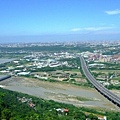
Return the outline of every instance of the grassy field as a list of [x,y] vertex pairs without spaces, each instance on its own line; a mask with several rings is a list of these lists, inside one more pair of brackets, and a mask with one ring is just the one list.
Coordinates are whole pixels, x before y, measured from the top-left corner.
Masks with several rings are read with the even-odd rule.
[[59,70],[48,72],[35,72],[32,74],[36,75],[36,74],[40,76],[40,77],[44,77],[42,76],[49,78],[47,79],[51,79],[52,81],[52,79],[57,81],[61,81],[72,82],[71,80],[74,80],[74,82],[80,82],[78,83],[82,82],[80,83],[86,83],[87,82],[84,78],[83,79],[81,74],[79,70],[80,69],[74,69],[70,71],[65,71]]
[[116,80],[120,81],[120,76],[118,77],[112,79],[112,80]]

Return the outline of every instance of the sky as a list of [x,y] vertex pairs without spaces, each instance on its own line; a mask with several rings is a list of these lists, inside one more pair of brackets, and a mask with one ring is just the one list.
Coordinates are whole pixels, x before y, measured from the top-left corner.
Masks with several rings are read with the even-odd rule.
[[120,0],[0,0],[0,43],[17,42],[48,42],[75,41],[88,40],[86,41],[93,40],[107,40],[105,41],[114,40],[120,40]]

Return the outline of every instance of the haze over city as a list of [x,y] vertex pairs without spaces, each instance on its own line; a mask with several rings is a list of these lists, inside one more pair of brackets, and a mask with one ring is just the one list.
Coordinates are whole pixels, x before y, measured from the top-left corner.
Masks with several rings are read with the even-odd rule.
[[52,42],[59,41],[57,42],[66,41],[71,41],[92,40],[107,40],[105,41],[114,40],[120,40],[120,1],[118,0],[91,0],[93,1],[87,0],[33,0],[11,0],[13,1],[5,0],[0,0],[0,42],[2,43],[15,42]]

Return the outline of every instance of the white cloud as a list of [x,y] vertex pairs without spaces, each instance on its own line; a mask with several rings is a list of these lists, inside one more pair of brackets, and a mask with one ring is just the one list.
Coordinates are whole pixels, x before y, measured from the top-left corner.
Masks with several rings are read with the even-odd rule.
[[115,10],[107,11],[104,12],[107,13],[109,15],[113,15],[120,14],[120,10],[118,9]]
[[92,31],[97,31],[110,29],[113,27],[87,27],[89,28],[84,28],[85,30]]
[[74,32],[81,31],[95,31],[108,30],[114,28],[112,27],[87,27],[83,28],[74,28],[70,30]]
[[74,28],[70,30],[74,32],[82,30],[81,28]]

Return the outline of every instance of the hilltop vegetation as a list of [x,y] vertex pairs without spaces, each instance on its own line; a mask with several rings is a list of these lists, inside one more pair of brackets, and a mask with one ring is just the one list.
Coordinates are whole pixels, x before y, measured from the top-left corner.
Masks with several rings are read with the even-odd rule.
[[[56,102],[51,100],[50,101],[39,98],[38,98],[24,94],[10,91],[0,88],[0,119],[9,120],[24,120],[22,119],[29,120],[86,120],[86,118],[89,118],[91,120],[98,120],[98,114],[103,116],[106,115],[109,119],[107,120],[119,120],[120,118],[120,113],[118,112],[99,111],[94,110],[96,109],[84,108],[79,108],[72,105],[65,104]],[[68,110],[66,111],[61,111],[63,110]]]

